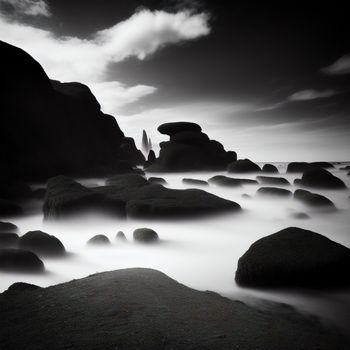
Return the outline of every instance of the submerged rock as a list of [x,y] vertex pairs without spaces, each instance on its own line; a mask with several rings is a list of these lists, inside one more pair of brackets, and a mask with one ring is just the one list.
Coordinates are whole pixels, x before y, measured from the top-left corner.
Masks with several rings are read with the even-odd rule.
[[273,187],[262,187],[257,190],[257,195],[269,196],[280,197],[290,197],[292,194],[292,192],[286,189]]
[[256,178],[261,184],[274,185],[279,185],[286,186],[290,185],[289,181],[286,179],[282,177],[278,177],[262,176],[257,176]]
[[295,227],[290,227],[260,239],[251,245],[247,252],[239,259],[235,278],[237,283],[241,285],[255,287],[282,286],[299,286],[322,287],[330,288],[342,285],[348,285],[350,281],[349,268],[350,270],[350,250],[343,246],[317,233],[299,228]]
[[36,231],[30,231],[25,234],[19,238],[19,247],[23,249],[32,251],[39,255],[50,256],[61,256],[67,254],[64,246],[59,239],[54,236],[38,230]]
[[323,195],[318,194],[307,191],[305,190],[299,189],[294,192],[294,199],[301,201],[302,203],[312,207],[326,207],[335,209],[334,203]]
[[108,237],[104,235],[101,234],[93,236],[91,239],[88,240],[87,244],[90,245],[110,245],[111,243]]
[[235,187],[239,187],[242,185],[254,185],[259,183],[256,180],[248,179],[235,178],[229,177],[222,175],[216,175],[208,180],[209,183],[212,183],[221,186]]
[[183,178],[182,181],[182,183],[190,185],[207,186],[208,186],[208,182],[204,180],[189,178]]
[[340,179],[332,174],[328,171],[322,168],[316,168],[312,167],[307,169],[303,174],[301,179],[296,179],[294,184],[308,187],[315,188],[338,189],[342,189],[346,188],[345,183]]
[[26,250],[9,248],[0,249],[0,270],[11,272],[11,271],[16,272],[44,272],[44,265],[42,261],[38,257],[35,253]]
[[262,172],[265,173],[279,173],[279,172],[276,166],[271,164],[264,164],[264,166],[262,168]]
[[256,164],[250,160],[248,159],[240,159],[229,164],[227,170],[227,171],[233,173],[241,173],[260,172],[261,170],[261,168]]
[[159,240],[159,236],[158,235],[154,230],[147,228],[139,228],[135,230],[134,229],[133,236],[134,241],[145,243],[150,243],[155,242]]

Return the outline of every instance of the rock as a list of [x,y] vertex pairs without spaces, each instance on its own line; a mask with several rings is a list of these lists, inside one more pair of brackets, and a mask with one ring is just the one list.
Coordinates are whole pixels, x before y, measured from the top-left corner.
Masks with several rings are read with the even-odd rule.
[[334,165],[332,163],[326,162],[311,162],[310,165],[313,166],[327,169],[328,168],[334,168]]
[[157,130],[162,134],[168,135],[171,136],[175,135],[177,133],[185,131],[197,132],[201,132],[201,127],[197,124],[190,122],[171,122],[169,123],[165,123],[159,126]]
[[102,113],[98,102],[87,86],[75,82],[65,83],[50,80],[39,63],[23,50],[1,41],[0,46],[2,87],[7,87],[2,91],[1,122],[0,134],[1,144],[0,156],[3,161],[2,166],[15,180],[41,181],[60,174],[79,177],[107,176],[113,173],[119,160],[127,160],[134,164],[141,164],[145,161],[142,153],[136,149],[133,140],[125,137],[113,116]]
[[241,197],[247,199],[251,199],[251,196],[245,193],[241,195]]
[[7,233],[4,232],[0,233],[0,247],[15,247],[18,242],[19,237],[17,233]]
[[236,274],[236,282],[241,285],[254,287],[283,286],[299,286],[322,287],[328,288],[343,285],[347,285],[350,281],[349,268],[350,270],[350,250],[343,246],[317,233],[299,228],[295,227],[290,227],[265,237],[253,243],[246,253],[239,259]]
[[167,183],[167,182],[164,178],[158,177],[152,177],[148,178],[148,181],[152,184],[159,184],[166,185]]
[[290,185],[289,181],[286,179],[282,177],[278,177],[262,176],[257,176],[256,178],[261,184],[272,185],[277,185],[286,186]]
[[213,177],[208,179],[208,182],[213,184],[221,186],[234,187],[240,187],[241,185],[241,184],[240,180],[222,175],[217,175]]
[[342,189],[346,188],[346,187],[343,181],[332,174],[328,171],[322,168],[317,168],[313,167],[308,169],[304,172],[300,181],[295,182],[297,185],[314,188],[338,189]]
[[116,240],[123,241],[127,241],[127,239],[125,235],[122,231],[119,231],[116,236]]
[[290,197],[292,194],[292,192],[286,189],[273,187],[262,187],[257,190],[257,195],[271,196],[280,197]]
[[286,173],[301,173],[308,169],[310,166],[310,164],[306,162],[292,162],[288,164]]
[[256,172],[260,172],[261,170],[259,166],[248,159],[240,159],[229,164],[227,170],[232,173],[245,173]]
[[292,213],[291,216],[296,219],[309,219],[310,217],[309,215],[303,212],[294,212],[296,213]]
[[44,272],[44,266],[43,262],[39,259],[37,255],[32,252],[20,249],[6,248],[0,250],[0,270],[6,271],[27,272]]
[[307,205],[311,207],[324,207],[331,208],[335,209],[335,206],[333,202],[324,196],[319,194],[313,193],[305,190],[299,189],[294,192],[294,199],[301,201],[302,203]]
[[140,242],[143,243],[149,243],[156,242],[159,240],[159,236],[158,235],[154,230],[147,228],[139,228],[135,230],[134,229],[133,236],[134,241]]
[[347,166],[339,168],[339,170],[350,170],[350,165]]
[[157,129],[161,132],[170,136],[170,141],[160,143],[161,150],[158,158],[146,162],[145,167],[146,171],[151,172],[173,172],[224,170],[230,162],[235,161],[237,157],[235,152],[226,152],[222,144],[214,140],[210,140],[206,134],[201,132],[200,126],[196,124],[179,122],[180,123],[167,123],[162,125]]
[[[101,193],[92,188],[87,188],[76,182],[70,178],[62,176],[57,176],[49,180],[47,184],[47,191],[43,207],[44,217],[46,219],[58,219],[65,218],[84,213],[97,212],[119,217],[125,217],[125,202],[108,196],[109,195]],[[132,176],[140,176],[138,175],[129,175]]]
[[90,245],[110,245],[111,243],[108,237],[104,235],[101,234],[93,236],[91,239],[88,240],[87,244]]
[[30,186],[22,182],[15,181],[9,180],[2,180],[0,184],[0,198],[8,200],[22,200],[29,199],[32,193],[32,190]]
[[64,246],[59,239],[54,236],[38,230],[36,231],[30,231],[25,234],[19,238],[19,247],[26,250],[29,250],[39,255],[44,256],[62,256],[66,254],[66,251]]
[[276,166],[275,166],[271,164],[264,164],[264,166],[262,168],[262,172],[265,173],[279,173],[279,172]]
[[190,178],[183,178],[182,181],[182,183],[189,185],[204,186],[208,186],[208,182],[203,180]]
[[37,290],[42,288],[36,285],[23,282],[17,282],[15,283],[14,283],[3,293],[4,295],[21,293],[24,292]]
[[23,214],[23,210],[21,206],[18,204],[12,201],[3,199],[0,199],[0,217],[7,217],[18,216]]
[[224,297],[209,291],[198,291],[179,283],[160,272],[149,269],[133,268],[100,273],[84,278],[16,295],[1,295],[0,341],[3,349],[34,350],[42,349],[59,350],[72,348],[85,350],[108,349],[168,350],[172,349],[191,350],[197,349],[224,350],[230,349],[289,350],[303,349],[312,350],[349,350],[349,341],[340,332],[326,329],[324,323],[316,322],[314,318],[306,317],[292,308],[276,303],[271,303],[268,310],[263,311],[241,302]]
[[18,232],[18,227],[12,223],[6,222],[1,222],[0,220],[0,232]]
[[120,200],[126,202],[126,212],[128,217],[143,218],[182,218],[215,214],[232,211],[240,211],[240,206],[236,203],[221,198],[199,189],[192,189],[180,190],[170,189],[158,184],[151,184],[143,177],[136,175],[119,175],[107,181],[108,186],[101,187],[94,189],[101,193],[108,194],[111,198]]
[[153,164],[155,162],[156,158],[155,152],[152,150],[150,150],[148,155],[147,160],[144,164],[144,168],[146,168]]
[[126,174],[138,174],[143,175],[144,173],[142,169],[137,168],[128,162],[126,161],[118,161],[117,163],[116,161],[116,166],[113,172],[113,175]]

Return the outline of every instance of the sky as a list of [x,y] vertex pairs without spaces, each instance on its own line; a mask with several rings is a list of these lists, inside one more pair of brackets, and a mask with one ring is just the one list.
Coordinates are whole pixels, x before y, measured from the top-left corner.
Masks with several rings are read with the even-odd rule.
[[236,151],[239,158],[249,158],[256,161],[306,161],[327,160],[336,161],[349,160],[350,138],[350,1],[325,1],[175,0],[118,1],[112,0],[0,0],[0,39],[22,48],[40,62],[51,79],[63,81],[78,81],[88,85],[99,100],[104,112],[114,115],[123,131],[140,145],[143,128],[147,131],[155,146],[166,138],[157,132],[157,126],[166,121],[196,121],[210,137],[223,143],[226,149]]

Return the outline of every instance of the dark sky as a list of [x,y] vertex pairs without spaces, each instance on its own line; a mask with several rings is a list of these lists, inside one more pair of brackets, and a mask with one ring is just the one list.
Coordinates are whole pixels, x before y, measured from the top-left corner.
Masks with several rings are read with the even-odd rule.
[[[190,106],[186,115],[179,115],[178,119],[188,119],[187,115],[196,114],[194,120],[203,124],[216,122],[211,136],[220,137],[220,130],[224,129],[223,135],[225,146],[235,147],[234,136],[244,156],[249,156],[254,149],[246,144],[260,137],[271,138],[279,125],[287,123],[279,132],[285,133],[287,158],[300,158],[300,150],[304,147],[308,158],[346,160],[350,145],[350,75],[345,72],[324,72],[324,68],[329,67],[342,57],[350,53],[350,1],[260,1],[210,0],[168,1],[60,0],[48,0],[51,16],[17,16],[16,21],[48,30],[58,37],[65,36],[89,39],[97,32],[129,18],[139,9],[161,10],[174,13],[187,9],[199,13],[206,12],[209,16],[210,33],[194,40],[183,41],[160,49],[142,60],[132,57],[108,65],[107,80],[121,82],[127,86],[144,85],[156,87],[157,91],[137,101],[121,106],[118,111],[123,117],[137,115],[135,120],[139,120],[142,113],[148,118],[152,118],[152,110],[164,108],[172,116]],[[276,144],[282,140],[281,134],[275,143],[266,142],[252,158],[272,159]],[[211,117],[205,112],[201,118],[200,112],[208,105],[215,106],[240,105],[238,116],[225,108],[213,108]],[[2,4],[3,12],[12,17],[10,4]],[[149,119],[144,125],[141,121],[140,127],[151,126]],[[120,123],[128,129],[128,122],[124,120]],[[227,128],[231,124],[232,138],[228,133]],[[298,143],[293,154],[293,140]],[[200,107],[197,114],[194,104]],[[278,153],[277,158],[284,157]]]

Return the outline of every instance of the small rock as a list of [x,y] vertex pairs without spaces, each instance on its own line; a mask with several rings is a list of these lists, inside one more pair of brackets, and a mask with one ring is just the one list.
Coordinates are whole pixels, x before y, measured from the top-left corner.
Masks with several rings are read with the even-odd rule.
[[203,180],[196,179],[190,178],[183,178],[182,181],[185,184],[191,185],[208,186],[208,182]]
[[92,237],[92,238],[88,240],[87,244],[90,245],[110,245],[111,243],[108,237],[104,235],[100,234],[101,235],[96,235]]
[[265,164],[262,168],[262,172],[265,173],[279,173],[279,172],[276,166],[275,166],[271,164]]
[[123,241],[127,241],[127,239],[125,235],[122,231],[119,231],[116,236],[116,240]]
[[137,228],[133,233],[133,237],[135,241],[145,243],[150,243],[155,242],[159,240],[159,236],[158,235],[154,230],[147,228]]
[[273,187],[262,187],[258,189],[257,192],[258,195],[282,197],[290,197],[292,194],[292,192],[286,189],[279,188]]

